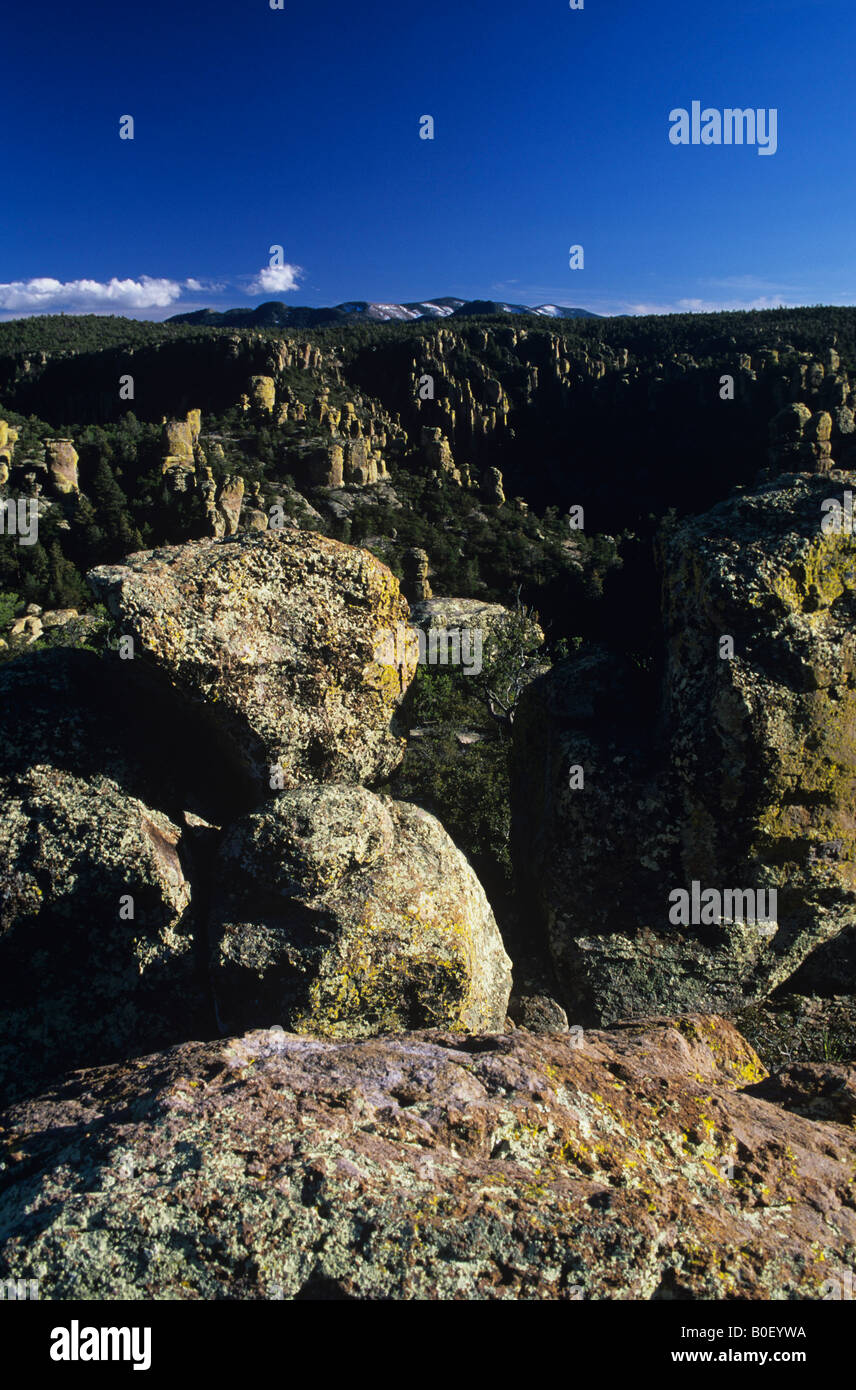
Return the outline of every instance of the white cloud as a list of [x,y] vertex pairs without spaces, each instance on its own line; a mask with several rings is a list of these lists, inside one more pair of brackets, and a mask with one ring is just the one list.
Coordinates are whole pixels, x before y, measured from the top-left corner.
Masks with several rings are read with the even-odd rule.
[[789,307],[782,295],[760,297],[750,301],[728,300],[707,300],[699,298],[683,298],[671,303],[624,303],[619,307],[613,308],[611,312],[635,315],[655,315],[696,313],[709,313],[727,311],[743,311],[782,308]]
[[182,290],[180,283],[167,279],[142,276],[138,279],[112,279],[108,282],[83,279],[65,282],[49,277],[39,277],[24,281],[0,283],[0,309],[36,312],[59,312],[65,310],[82,313],[110,310],[162,308],[170,305],[180,298]]
[[193,292],[214,293],[219,293],[227,288],[226,282],[202,281],[194,277],[189,277],[182,282],[182,287]]
[[261,269],[257,277],[250,285],[246,291],[249,296],[265,292],[274,292],[279,293],[286,292],[296,289],[298,285],[298,277],[302,269],[297,265],[285,264],[281,265],[270,265]]

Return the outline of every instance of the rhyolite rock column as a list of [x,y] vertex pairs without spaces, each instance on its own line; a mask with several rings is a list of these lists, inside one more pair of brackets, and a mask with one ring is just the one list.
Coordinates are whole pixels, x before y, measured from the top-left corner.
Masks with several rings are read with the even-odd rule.
[[[647,675],[612,652],[588,648],[525,691],[515,724],[515,852],[559,976],[569,1016],[584,1023],[713,1005],[724,1012],[768,995],[856,921],[856,697],[852,688],[856,657],[856,538],[821,526],[835,515],[823,502],[843,498],[848,479],[791,475],[688,521],[669,534],[662,547],[664,664]],[[769,922],[725,910],[685,924],[672,919],[673,890],[691,891],[740,891],[766,909],[773,891],[777,908]]]

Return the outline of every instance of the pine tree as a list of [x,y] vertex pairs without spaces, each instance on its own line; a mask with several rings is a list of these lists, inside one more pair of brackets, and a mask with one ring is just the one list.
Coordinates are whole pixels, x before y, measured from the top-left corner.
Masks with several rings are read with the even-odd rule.
[[79,575],[73,563],[64,556],[58,541],[53,541],[50,545],[49,553],[50,571],[50,588],[48,594],[49,605],[61,608],[80,608],[86,605],[90,596],[85,584]]

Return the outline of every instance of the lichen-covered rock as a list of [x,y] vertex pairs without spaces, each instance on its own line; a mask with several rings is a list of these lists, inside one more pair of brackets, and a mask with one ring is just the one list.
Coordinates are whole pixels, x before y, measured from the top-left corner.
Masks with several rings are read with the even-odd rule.
[[404,581],[405,591],[411,602],[421,602],[431,599],[432,593],[429,578],[430,567],[428,553],[420,547],[409,547],[402,556],[402,565],[404,572]]
[[312,486],[338,488],[342,486],[344,477],[343,446],[331,442],[325,445],[315,443],[301,456],[307,483]]
[[544,632],[534,619],[518,616],[514,610],[500,604],[471,599],[451,597],[430,597],[411,604],[410,625],[428,634],[432,630],[481,632],[484,651],[484,660],[489,661],[494,654],[498,643],[519,627],[521,638],[535,649],[544,642]]
[[453,455],[448,440],[440,428],[427,426],[422,426],[420,438],[420,456],[423,466],[430,471],[436,471],[442,476],[460,484],[461,480],[460,474],[455,465]]
[[569,1031],[569,1021],[565,1010],[549,995],[524,993],[513,996],[509,1003],[509,1017],[516,1026],[524,1028],[532,1032],[552,1033],[557,1032],[564,1033]]
[[0,419],[0,467],[6,472],[4,481],[8,479],[9,471],[18,437],[19,431],[15,428],[9,426],[7,421]]
[[826,410],[814,413],[806,428],[805,437],[812,457],[813,471],[820,473],[827,473],[834,465],[831,455],[831,438],[833,422],[831,415]]
[[132,1063],[79,1073],[38,1098],[0,1114],[5,1161],[0,1180],[0,1277],[38,1278],[42,1299],[618,1300],[819,1300],[848,1285],[856,1265],[856,1217],[851,1196],[856,1140],[852,1127],[829,1118],[804,1118],[752,1093],[764,1074],[756,1056],[730,1025],[707,1016],[571,1036],[513,1033],[472,1038],[437,1031],[346,1042],[308,1040],[272,1029],[221,1043],[189,1044]]
[[76,494],[79,490],[78,471],[79,457],[71,439],[56,438],[45,441],[45,454],[51,482],[54,489],[61,496]]
[[254,375],[250,381],[250,399],[256,407],[268,413],[272,413],[275,405],[276,392],[273,378],[262,375]]
[[213,916],[209,929],[214,987],[222,1026],[228,1031],[278,1023],[292,1031],[330,1037],[356,1037],[413,1027],[433,1026],[483,1031],[503,1027],[511,982],[510,966],[490,906],[472,869],[435,817],[415,807],[377,796],[363,788],[341,784],[284,793],[232,826],[221,847]]
[[750,1093],[810,1119],[841,1124],[852,1127],[856,1126],[856,1065],[841,1063],[797,1063],[755,1084]]
[[75,608],[65,608],[47,611],[42,614],[42,624],[44,628],[58,627],[62,626],[79,617],[78,612]]
[[235,534],[240,523],[245,484],[242,475],[227,475],[218,489],[216,505],[217,509],[224,519],[224,529],[223,534],[231,536]]
[[[196,827],[222,824],[248,807],[247,789],[212,756],[210,739],[147,679],[143,664],[93,652],[55,648],[22,653],[0,667],[0,913],[4,923],[0,958],[0,1090],[23,1095],[60,1069],[109,1060],[217,1031],[198,943],[197,903],[189,887],[202,879],[213,831]],[[94,618],[72,619],[50,633],[55,638]]]
[[163,470],[182,462],[192,466],[194,459],[193,422],[189,419],[182,420],[172,419],[163,421],[162,436],[162,446],[164,454]]
[[486,470],[482,484],[482,491],[485,501],[493,505],[501,506],[505,502],[504,481],[502,472],[498,468],[492,467]]
[[10,777],[0,776],[0,1016],[0,1094],[21,1095],[39,1080],[75,1065],[89,1064],[186,1036],[185,1026],[201,1013],[192,960],[192,937],[187,924],[191,893],[180,859],[181,830],[168,817],[130,796],[108,776],[83,777],[42,763]]
[[393,574],[369,553],[297,529],[244,532],[234,539],[202,541],[133,555],[122,565],[99,567],[89,575],[93,587],[134,640],[138,654],[216,733],[221,747],[266,791],[310,781],[349,780],[370,782],[389,774],[400,761],[404,744],[391,727],[397,704],[415,672],[415,656],[400,652],[401,665],[383,665],[374,659],[381,637],[408,616]]
[[[792,977],[805,959],[856,921],[856,698],[851,687],[856,657],[856,538],[820,528],[829,515],[821,506],[845,484],[823,477],[793,476],[722,504],[673,531],[662,549],[666,659],[662,688],[612,655],[590,650],[525,691],[515,725],[516,854],[542,916],[569,1015],[588,1022],[711,1006],[727,1011],[766,995]],[[672,917],[675,890],[691,894],[693,882],[703,891],[751,893],[762,911],[777,897],[770,921],[711,909],[691,923]]]
[[364,438],[352,438],[346,445],[344,457],[344,483],[352,485],[372,485],[378,481],[378,463]]
[[802,446],[804,434],[812,415],[811,410],[801,402],[792,402],[785,407],[770,421],[770,439],[776,462],[784,466],[789,462],[793,468],[803,456]]

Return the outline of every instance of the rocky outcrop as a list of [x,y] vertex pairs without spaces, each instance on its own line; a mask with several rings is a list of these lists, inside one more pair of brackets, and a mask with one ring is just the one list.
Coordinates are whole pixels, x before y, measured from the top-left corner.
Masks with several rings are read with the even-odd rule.
[[[856,836],[851,812],[856,786],[856,709],[851,680],[856,658],[852,613],[856,602],[856,542],[851,534],[822,533],[823,501],[843,487],[830,479],[795,476],[725,503],[679,528],[665,543],[663,555],[666,656],[663,683],[592,649],[528,688],[515,724],[517,854],[537,902],[569,1014],[583,1023],[711,1005],[725,1012],[763,997],[792,977],[804,961],[856,921]],[[676,893],[684,893],[688,916],[682,916]]]
[[1,1115],[5,1165],[0,1178],[0,1273],[39,1280],[41,1297],[50,1299],[671,1300],[821,1300],[853,1278],[856,1234],[851,1182],[856,1153],[853,1128],[828,1114],[807,1118],[755,1093],[764,1075],[756,1056],[730,1025],[714,1018],[696,1017],[595,1033],[533,1036],[524,1031],[468,1039],[441,1030],[352,1042],[308,1040],[272,1028],[221,1043],[189,1044],[133,1063],[82,1073]]
[[479,600],[450,597],[431,597],[411,603],[410,625],[428,634],[432,630],[480,632],[484,648],[484,660],[489,661],[503,638],[512,627],[519,628],[520,639],[534,650],[545,641],[545,633],[536,621],[502,604],[486,603]]
[[344,480],[343,450],[340,444],[330,443],[328,444],[314,444],[304,452],[301,459],[304,475],[309,486],[340,488]]
[[468,863],[435,818],[413,806],[374,795],[360,786],[333,785],[284,793],[233,826],[221,846],[213,917],[209,929],[214,987],[222,1026],[229,1031],[276,1023],[294,1032],[330,1037],[358,1037],[427,1025],[480,1032],[503,1027],[511,980],[510,966],[485,894]]
[[0,419],[0,486],[8,480],[13,456],[18,437],[18,430],[8,425],[7,421]]
[[448,441],[441,428],[422,426],[420,438],[420,457],[422,466],[430,473],[435,473],[442,478],[446,478],[460,485],[462,480],[460,473],[455,466],[453,455]]
[[271,415],[275,407],[276,397],[275,383],[273,378],[265,375],[256,375],[250,378],[250,388],[249,395],[251,403],[258,409]]
[[165,470],[171,463],[183,463],[192,464],[194,459],[194,450],[198,442],[199,430],[198,420],[199,412],[190,412],[184,420],[175,419],[164,420],[162,430],[162,445],[165,456],[163,465]]
[[19,1091],[36,1078],[100,1056],[113,1057],[169,1036],[187,1036],[182,1025],[199,1006],[193,983],[192,938],[185,923],[191,896],[179,853],[181,830],[166,817],[126,793],[106,775],[86,779],[42,764],[10,779],[0,778],[4,814],[0,823],[0,971],[3,1025],[0,1035],[0,1087]]
[[78,466],[79,458],[72,440],[56,438],[45,441],[45,456],[51,484],[55,493],[61,496],[73,495],[79,493]]
[[240,523],[245,484],[243,476],[227,474],[224,478],[217,492],[216,508],[223,519],[224,529],[222,534],[232,537],[237,531]]
[[812,471],[818,473],[827,473],[835,466],[831,454],[831,442],[833,423],[832,417],[827,411],[819,411],[812,416],[806,428],[805,434],[813,466]]
[[43,635],[43,623],[40,616],[28,614],[15,620],[8,631],[11,638],[21,637],[30,645]]
[[[0,667],[0,999],[0,1094],[25,1094],[61,1070],[160,1047],[191,1036],[211,1036],[216,1027],[194,962],[191,881],[198,869],[204,834],[198,827],[244,808],[239,789],[212,757],[208,741],[144,680],[138,663],[60,648],[21,655]],[[70,619],[57,633],[82,620]]]
[[482,493],[485,501],[492,505],[501,506],[505,501],[504,482],[502,473],[498,468],[492,467],[486,470],[482,485]]
[[367,444],[366,439],[356,438],[348,441],[345,447],[344,470],[344,483],[353,485],[362,486],[376,484],[379,477],[378,460]]
[[805,437],[805,431],[811,419],[811,412],[806,405],[796,402],[784,407],[770,422],[770,448],[769,455],[771,463],[777,471],[796,470],[807,466],[810,455]]
[[410,602],[423,602],[432,598],[432,592],[429,580],[430,565],[427,551],[418,547],[407,548],[402,557],[402,565],[404,572],[404,590]]
[[184,419],[164,419],[162,423],[161,445],[162,453],[162,470],[170,493],[182,493],[194,489],[196,465],[205,461],[200,451],[199,440],[201,425],[201,413],[197,408],[188,412]]
[[193,708],[215,736],[220,750],[252,777],[260,792],[310,781],[347,780],[371,782],[389,774],[402,757],[403,742],[390,728],[398,701],[412,678],[416,663],[406,653],[401,666],[383,666],[373,659],[381,635],[407,619],[407,609],[392,573],[369,553],[303,531],[245,532],[235,539],[202,541],[131,556],[124,565],[99,567],[89,575],[94,589],[135,642],[139,656],[186,705]]

